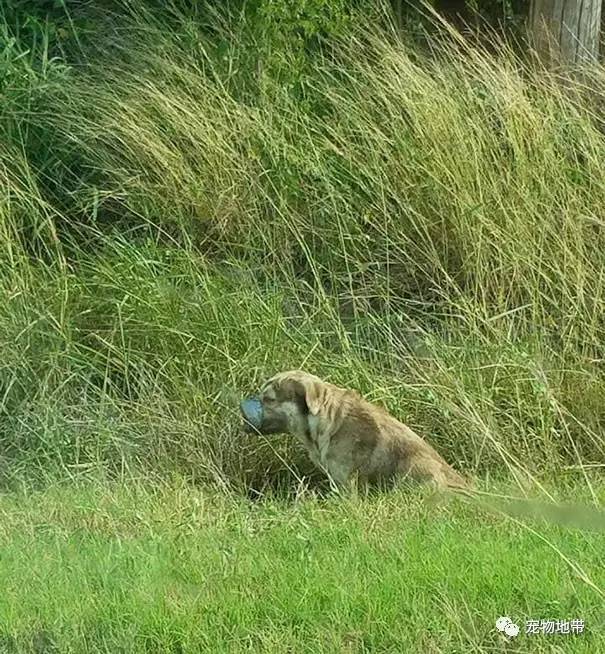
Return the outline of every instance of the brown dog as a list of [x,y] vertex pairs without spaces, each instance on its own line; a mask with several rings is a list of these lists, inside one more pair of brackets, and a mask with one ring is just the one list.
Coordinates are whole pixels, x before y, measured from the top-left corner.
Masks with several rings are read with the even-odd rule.
[[364,483],[385,481],[400,476],[419,481],[429,481],[440,487],[466,488],[467,483],[431,446],[409,428],[380,408],[366,401],[356,392],[340,388],[306,372],[296,370],[277,374],[265,383],[259,396],[245,400],[240,404],[247,430],[266,434],[287,432],[296,436],[306,449],[312,461],[326,472],[331,479],[339,485],[347,485],[354,481]]

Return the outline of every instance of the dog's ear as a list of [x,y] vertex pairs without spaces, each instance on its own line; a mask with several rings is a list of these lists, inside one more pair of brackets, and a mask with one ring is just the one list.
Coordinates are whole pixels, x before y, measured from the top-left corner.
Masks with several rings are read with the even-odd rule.
[[317,381],[312,379],[298,380],[299,391],[300,395],[304,400],[308,410],[311,415],[316,416],[319,412],[325,400],[322,385]]

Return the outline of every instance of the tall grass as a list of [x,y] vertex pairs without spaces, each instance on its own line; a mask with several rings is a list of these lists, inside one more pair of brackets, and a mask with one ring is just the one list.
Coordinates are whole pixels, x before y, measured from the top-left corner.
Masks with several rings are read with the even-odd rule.
[[498,57],[445,38],[430,54],[366,22],[359,23],[301,64],[287,50],[272,54],[243,23],[219,21],[210,30],[189,17],[172,19],[173,29],[164,29],[161,14],[140,9],[125,18],[100,17],[94,41],[80,46],[78,65],[61,60],[7,90],[10,97],[35,99],[35,111],[7,110],[3,115],[5,142],[0,153],[1,342],[0,385],[2,473],[6,482],[64,474],[183,471],[211,484],[260,486],[280,474],[300,476],[305,469],[286,440],[244,441],[238,430],[237,396],[277,369],[301,366],[367,394],[423,433],[462,468],[474,474],[512,475],[519,480],[604,464],[603,362],[605,146],[600,109],[603,73],[594,71],[588,81],[562,84],[543,71],[528,69],[504,44]]

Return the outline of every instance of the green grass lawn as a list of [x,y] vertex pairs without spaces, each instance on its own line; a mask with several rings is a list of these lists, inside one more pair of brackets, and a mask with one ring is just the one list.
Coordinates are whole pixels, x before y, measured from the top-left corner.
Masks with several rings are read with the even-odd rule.
[[[605,533],[580,531],[537,523],[525,523],[475,507],[461,500],[435,503],[425,494],[410,491],[359,498],[305,496],[293,501],[267,500],[253,503],[206,492],[183,484],[114,486],[73,484],[36,493],[4,495],[0,501],[0,651],[5,652],[332,652],[450,652],[491,651],[597,652],[605,649],[605,620],[602,590],[605,586]],[[523,630],[526,619],[574,619],[586,620],[583,635],[526,635]],[[511,644],[495,630],[495,620],[505,614],[520,624],[522,633]]]

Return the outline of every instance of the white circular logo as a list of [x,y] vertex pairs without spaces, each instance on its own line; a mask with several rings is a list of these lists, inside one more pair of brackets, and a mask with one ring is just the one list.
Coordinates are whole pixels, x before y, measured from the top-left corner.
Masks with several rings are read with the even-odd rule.
[[514,623],[511,622],[505,626],[504,632],[507,636],[512,637],[516,637],[519,633],[520,630],[518,625]]
[[507,617],[503,616],[503,617],[498,618],[496,622],[496,627],[500,632],[504,632],[507,625],[512,624],[511,618]]
[[505,634],[510,637],[516,637],[519,633],[520,630],[518,625],[512,622],[511,618],[505,616],[499,617],[496,622],[496,628],[501,632]]

